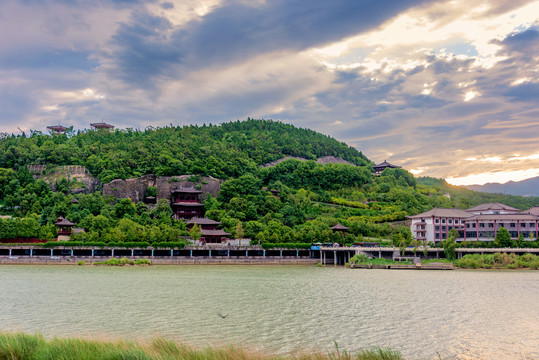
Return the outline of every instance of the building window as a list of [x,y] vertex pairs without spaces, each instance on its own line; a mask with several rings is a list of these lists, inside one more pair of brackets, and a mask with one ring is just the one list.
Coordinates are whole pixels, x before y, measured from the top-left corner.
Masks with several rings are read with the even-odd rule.
[[440,226],[435,226],[435,231],[439,231],[440,230]]
[[446,226],[442,226],[442,231],[446,231]]
[[472,228],[476,228],[476,223],[472,223]]
[[446,222],[446,220],[444,219],[442,219],[442,224],[445,224]]
[[466,224],[466,228],[470,228],[470,224]]
[[535,226],[535,224],[534,223],[530,223],[529,226],[530,228],[534,228]]
[[484,228],[485,226],[485,224],[484,223],[480,223],[479,226],[480,228]]
[[439,219],[437,219],[439,218],[435,219],[435,223],[438,224],[439,223]]
[[435,236],[436,239],[439,239],[440,238],[440,234],[438,233],[436,233]]
[[488,226],[490,228],[494,228],[494,224],[493,223],[489,223]]
[[442,238],[445,239],[447,235],[446,233],[442,233]]
[[455,221],[455,224],[459,224],[459,220],[457,218]]
[[516,224],[514,223],[510,223],[510,227],[513,228],[517,227],[516,226]]
[[452,224],[452,219],[449,219],[448,222],[448,224]]

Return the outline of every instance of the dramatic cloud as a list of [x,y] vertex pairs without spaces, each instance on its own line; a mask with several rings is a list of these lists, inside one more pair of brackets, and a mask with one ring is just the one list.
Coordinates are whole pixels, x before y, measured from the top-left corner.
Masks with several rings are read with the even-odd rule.
[[112,1],[8,0],[0,3],[0,31],[11,36],[0,37],[0,122],[3,130],[16,132],[18,128],[44,130],[48,124],[60,122],[80,128],[102,118],[120,127],[140,127],[195,123],[216,123],[250,117],[270,118],[323,132],[357,147],[376,163],[387,159],[421,175],[451,178],[454,183],[493,181],[511,176],[514,180],[539,174],[538,140],[539,50],[539,1],[468,0],[464,1],[390,0],[383,2],[368,0],[303,1],[295,0],[194,0]]

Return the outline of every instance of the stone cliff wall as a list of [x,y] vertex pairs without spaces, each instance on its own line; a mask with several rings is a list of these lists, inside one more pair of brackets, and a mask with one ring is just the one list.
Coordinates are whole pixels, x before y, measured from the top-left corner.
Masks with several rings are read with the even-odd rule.
[[83,187],[77,188],[72,188],[71,193],[90,193],[94,192],[100,183],[99,179],[91,173],[83,166],[74,165],[64,166],[59,166],[50,168],[46,165],[27,165],[28,170],[36,180],[41,179],[49,184],[53,191],[55,190],[55,182],[63,178],[79,181]]
[[[339,157],[329,156],[324,156],[326,157],[317,158],[316,163],[321,164],[338,163],[345,164],[353,166],[357,166],[356,165],[343,159]],[[302,161],[307,161],[307,159],[299,157],[297,157],[287,156],[272,162],[260,165],[260,167],[271,167],[276,165],[282,162],[290,159],[294,159]]]
[[157,187],[157,193],[156,200],[165,199],[170,201],[172,190],[183,188],[197,188],[202,191],[202,198],[206,197],[208,193],[215,197],[220,189],[220,185],[222,181],[211,177],[201,177],[195,181],[193,177],[189,175],[173,176],[168,176],[164,177],[152,175],[145,175],[139,178],[129,179],[123,180],[117,179],[103,185],[103,195],[111,195],[120,198],[130,198],[135,202],[144,201],[147,188],[150,186]]

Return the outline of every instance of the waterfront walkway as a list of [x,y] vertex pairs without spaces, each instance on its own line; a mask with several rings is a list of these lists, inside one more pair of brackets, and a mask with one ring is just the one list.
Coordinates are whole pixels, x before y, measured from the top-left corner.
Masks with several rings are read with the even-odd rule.
[[[241,247],[224,247],[220,246],[192,247],[181,249],[141,248],[128,249],[124,248],[74,247],[60,247],[48,248],[26,244],[18,245],[0,246],[0,263],[28,263],[32,264],[41,263],[71,263],[81,261],[92,263],[118,257],[137,259],[143,258],[151,260],[155,264],[181,264],[212,263],[248,264],[263,263],[269,264],[294,263],[320,263],[324,265],[344,265],[350,262],[350,258],[357,254],[364,254],[371,258],[395,259],[403,256],[412,258],[435,259],[444,258],[443,248],[428,248],[425,256],[423,250],[408,248],[401,254],[400,249],[391,247],[320,247],[312,250],[302,249],[286,249],[282,248],[264,249],[259,246]],[[529,253],[539,254],[539,248],[503,248],[499,249],[485,248],[468,249],[464,248],[456,248],[458,259],[467,254],[510,253],[520,254]]]

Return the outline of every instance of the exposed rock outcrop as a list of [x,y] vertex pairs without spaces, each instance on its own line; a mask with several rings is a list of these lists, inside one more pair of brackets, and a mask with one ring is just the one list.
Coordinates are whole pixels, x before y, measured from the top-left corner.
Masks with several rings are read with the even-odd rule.
[[94,192],[100,183],[99,179],[91,173],[83,166],[74,165],[64,166],[50,167],[46,165],[27,165],[28,170],[36,180],[41,179],[48,183],[53,190],[55,190],[55,183],[63,178],[73,181],[73,180],[77,182],[79,187],[70,189],[72,193],[90,193]]
[[182,188],[191,188],[195,187],[202,191],[202,198],[206,197],[208,193],[215,197],[218,193],[222,180],[217,179],[210,177],[197,177],[189,175],[173,176],[167,176],[163,177],[154,175],[144,175],[143,177],[123,180],[119,179],[114,180],[107,184],[103,184],[103,195],[111,195],[120,198],[129,198],[135,202],[144,201],[146,197],[146,192],[149,186],[157,187],[157,195],[155,201],[162,199],[171,200],[171,191]]
[[[316,163],[321,164],[338,163],[345,164],[353,166],[357,166],[356,165],[343,159],[339,157],[329,156],[324,156],[326,157],[317,158]],[[271,167],[276,165],[282,162],[290,159],[294,159],[302,161],[307,161],[307,159],[299,157],[297,157],[287,156],[272,162],[260,165],[260,167]]]
[[318,158],[316,162],[320,164],[336,163],[345,164],[353,166],[357,166],[356,165],[343,159],[339,157],[329,156]]

